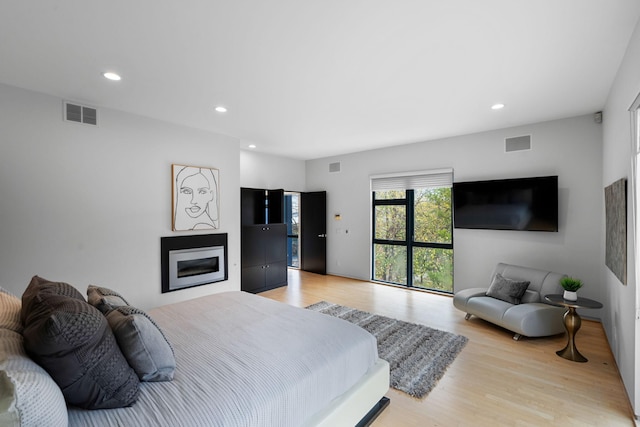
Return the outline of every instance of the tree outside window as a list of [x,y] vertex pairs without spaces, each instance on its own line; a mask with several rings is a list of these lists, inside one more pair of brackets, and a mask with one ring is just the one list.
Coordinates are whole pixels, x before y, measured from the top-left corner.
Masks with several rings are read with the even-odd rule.
[[373,191],[373,279],[381,281],[413,287],[449,292],[453,292],[453,246],[452,229],[451,186],[444,187]]

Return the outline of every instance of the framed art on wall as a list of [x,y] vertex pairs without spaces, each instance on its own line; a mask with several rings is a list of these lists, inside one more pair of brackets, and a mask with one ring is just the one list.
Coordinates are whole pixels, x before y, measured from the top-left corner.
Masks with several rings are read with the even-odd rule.
[[172,231],[179,231],[209,229],[219,229],[219,169],[172,164]]
[[605,205],[606,229],[605,264],[623,284],[627,285],[627,273],[626,269],[627,259],[627,231],[626,224],[627,218],[626,214],[627,208],[626,179],[624,178],[613,183],[605,188]]

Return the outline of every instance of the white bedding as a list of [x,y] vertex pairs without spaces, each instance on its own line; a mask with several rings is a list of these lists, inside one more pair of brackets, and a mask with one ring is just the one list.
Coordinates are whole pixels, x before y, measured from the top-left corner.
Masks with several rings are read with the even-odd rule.
[[130,408],[92,411],[69,408],[69,426],[299,426],[355,384],[378,362],[376,339],[364,330],[348,322],[308,310],[296,308],[245,292],[226,292],[154,309],[148,312],[160,326],[174,347],[177,367],[173,382],[142,383],[138,402]]

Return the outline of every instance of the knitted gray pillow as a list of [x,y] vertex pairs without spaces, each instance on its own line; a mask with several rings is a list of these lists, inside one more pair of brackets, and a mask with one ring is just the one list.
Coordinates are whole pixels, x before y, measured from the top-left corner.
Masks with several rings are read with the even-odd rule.
[[51,286],[41,280],[36,280],[31,283],[23,295],[22,316],[25,320],[23,333],[25,349],[35,362],[44,368],[58,385],[69,404],[88,409],[103,409],[130,406],[137,400],[139,379],[122,354],[103,314],[84,300],[81,293],[79,298],[68,296],[69,290],[64,286],[60,294],[56,293],[59,283],[50,282]]
[[80,300],[85,301],[84,297],[77,289],[65,282],[53,282],[36,275],[31,280],[22,297],[21,320],[24,325],[26,316],[31,310],[30,304],[38,302],[32,297],[36,294],[51,294],[64,296]]
[[141,381],[169,381],[173,379],[176,363],[172,347],[156,323],[142,310],[128,306],[116,308],[108,313],[106,317],[119,345],[122,352],[130,365],[136,373]]
[[530,283],[529,281],[519,281],[503,277],[503,276],[497,272],[490,286],[486,293],[487,296],[502,300],[514,304],[519,304]]
[[106,315],[110,311],[118,307],[131,305],[119,293],[108,288],[93,285],[89,285],[87,289],[88,302]]

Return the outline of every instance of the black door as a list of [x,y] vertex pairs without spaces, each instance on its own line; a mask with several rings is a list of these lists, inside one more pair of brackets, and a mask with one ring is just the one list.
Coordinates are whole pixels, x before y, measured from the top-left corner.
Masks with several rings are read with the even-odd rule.
[[326,274],[326,191],[314,192],[301,193],[300,205],[301,243],[301,269],[307,271],[319,274]]

